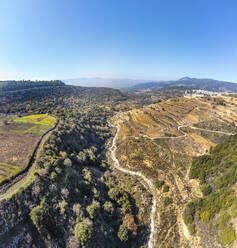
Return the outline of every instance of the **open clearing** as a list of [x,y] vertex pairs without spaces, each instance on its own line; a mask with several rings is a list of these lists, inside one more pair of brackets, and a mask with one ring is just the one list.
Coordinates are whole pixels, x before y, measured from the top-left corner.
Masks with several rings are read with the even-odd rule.
[[22,170],[27,166],[32,153],[41,135],[54,126],[56,122],[55,118],[51,116],[44,114],[39,115],[31,115],[22,117],[4,116],[0,116],[0,183],[5,180],[10,178],[18,173]]

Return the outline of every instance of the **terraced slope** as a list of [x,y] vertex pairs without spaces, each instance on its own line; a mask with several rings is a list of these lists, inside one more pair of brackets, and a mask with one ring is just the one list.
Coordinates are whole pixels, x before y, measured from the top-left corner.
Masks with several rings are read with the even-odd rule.
[[[146,177],[151,180],[156,187],[156,193],[158,197],[155,221],[154,243],[154,247],[199,247],[205,236],[199,235],[191,236],[184,222],[182,217],[184,209],[188,202],[202,196],[202,193],[199,186],[199,181],[194,179],[190,180],[188,175],[191,164],[192,157],[209,153],[210,148],[215,146],[225,138],[236,132],[237,108],[236,99],[223,96],[224,97],[207,99],[199,98],[179,98],[173,99],[146,107],[126,112],[116,116],[113,121],[114,124],[120,127],[116,144],[117,148],[116,156],[120,164],[124,168],[141,173]],[[210,241],[218,246],[218,241],[214,238]]]

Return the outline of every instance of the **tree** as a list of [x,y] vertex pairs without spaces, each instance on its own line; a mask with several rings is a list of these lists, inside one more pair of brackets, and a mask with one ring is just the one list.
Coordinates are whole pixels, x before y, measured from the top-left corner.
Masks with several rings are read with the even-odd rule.
[[104,203],[103,207],[106,212],[112,215],[114,211],[114,208],[112,203],[108,201]]
[[60,211],[60,214],[63,215],[64,215],[66,210],[68,206],[68,204],[64,199],[62,202],[61,200],[58,204],[58,207]]
[[83,222],[78,222],[80,223],[77,223],[74,229],[74,235],[77,240],[81,246],[85,246],[85,245],[89,244],[89,243],[91,239],[91,232],[92,234],[91,226],[90,226],[87,224]]
[[87,211],[91,219],[94,219],[95,216],[97,211],[98,211],[100,207],[100,203],[98,202],[94,202],[86,208]]
[[47,213],[47,209],[45,205],[45,199],[43,199],[40,204],[32,209],[30,213],[30,216],[34,224],[39,232],[42,232],[44,230],[45,226]]

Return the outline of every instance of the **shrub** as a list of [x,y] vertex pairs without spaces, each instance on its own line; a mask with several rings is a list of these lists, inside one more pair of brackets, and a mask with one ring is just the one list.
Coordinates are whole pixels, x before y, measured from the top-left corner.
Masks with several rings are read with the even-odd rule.
[[77,240],[81,246],[83,246],[88,245],[91,239],[91,235],[92,231],[90,226],[87,224],[83,222],[78,222],[80,223],[77,223],[74,229],[74,235]]
[[135,222],[134,217],[130,214],[126,214],[123,218],[123,227],[124,225],[127,229],[128,230],[131,232],[133,238],[136,237],[137,233],[137,224]]
[[74,204],[73,207],[73,211],[76,215],[76,216],[81,218],[83,216],[83,212],[80,204],[78,203],[79,204]]
[[167,185],[165,185],[163,189],[164,194],[165,193],[169,191],[169,186]]
[[156,180],[154,184],[157,189],[159,189],[163,186],[165,182],[162,180],[163,181],[157,180]]
[[202,213],[201,211],[200,217],[202,222],[206,222],[210,220],[210,213],[207,211],[203,211]]
[[188,225],[187,226],[188,230],[191,236],[192,235],[196,232],[196,229],[195,224],[190,224]]
[[52,181],[56,180],[57,176],[56,172],[54,170],[52,173],[51,171],[50,178]]
[[112,203],[107,201],[107,202],[104,203],[103,208],[106,212],[112,215],[114,211],[114,208]]
[[217,228],[219,229],[223,229],[226,225],[228,222],[230,218],[230,217],[227,211],[223,210],[220,211],[220,216],[218,221],[217,224]]
[[235,218],[237,217],[237,201],[236,199],[232,205],[231,210],[231,215],[234,219]]
[[167,206],[173,203],[173,202],[172,198],[168,197],[165,197],[163,201],[164,206]]
[[64,215],[67,207],[68,207],[68,203],[64,200],[62,202],[61,200],[58,204],[58,207],[61,215]]
[[32,221],[36,227],[39,232],[41,233],[44,229],[45,225],[46,209],[45,204],[44,206],[45,200],[44,198],[39,205],[35,207],[31,210],[30,215]]
[[83,178],[89,182],[90,183],[94,182],[93,181],[93,179],[91,171],[86,168],[85,168],[82,170],[83,174]]
[[225,227],[221,234],[221,241],[223,245],[229,245],[235,241],[236,237],[235,231],[230,227],[228,226],[226,227]]
[[201,189],[204,196],[205,196],[209,195],[212,191],[212,187],[210,185],[204,184]]
[[120,225],[118,233],[118,238],[123,242],[129,241],[128,240],[128,232],[127,228],[123,225]]
[[94,218],[96,214],[96,213],[100,207],[100,203],[98,202],[93,202],[93,203],[86,208],[86,209],[88,213],[90,218],[93,219],[94,219]]
[[184,219],[184,221],[186,225],[190,224],[194,221],[195,215],[196,207],[194,202],[190,202],[186,207],[184,211],[183,217]]

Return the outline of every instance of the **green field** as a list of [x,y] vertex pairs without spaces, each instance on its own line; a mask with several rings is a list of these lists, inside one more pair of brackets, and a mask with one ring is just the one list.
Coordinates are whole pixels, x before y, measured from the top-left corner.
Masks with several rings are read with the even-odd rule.
[[[39,136],[41,135],[54,126],[57,120],[53,117],[45,114],[41,114],[39,115],[32,115],[21,117],[14,117],[16,118],[10,117],[4,117],[0,118],[0,133],[20,134],[32,136]],[[4,124],[4,120],[8,121],[6,122],[8,123]]]

